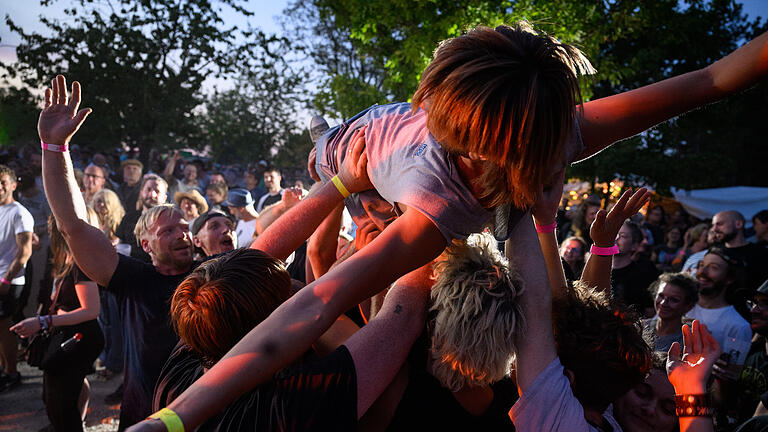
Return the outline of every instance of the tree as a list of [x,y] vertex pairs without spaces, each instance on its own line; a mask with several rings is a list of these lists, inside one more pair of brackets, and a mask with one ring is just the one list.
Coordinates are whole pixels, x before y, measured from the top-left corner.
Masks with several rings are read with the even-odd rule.
[[34,142],[37,138],[36,127],[39,110],[34,98],[28,89],[6,86],[0,88],[0,146],[23,146],[29,143]]
[[[109,0],[105,3],[91,0],[79,0],[64,12],[71,18],[63,22],[40,17],[53,36],[48,37],[33,33],[26,33],[7,16],[6,21],[12,30],[21,35],[22,43],[17,49],[18,64],[7,65],[12,74],[33,88],[39,88],[58,73],[65,73],[70,80],[80,80],[84,86],[84,106],[93,107],[94,113],[78,134],[78,140],[98,148],[114,148],[123,143],[141,148],[144,155],[152,148],[202,147],[203,132],[193,110],[203,102],[201,86],[208,77],[218,77],[233,71],[233,64],[242,59],[237,48],[237,35],[250,36],[224,24],[220,14],[224,6],[246,15],[251,14],[240,6],[241,0],[220,0],[215,4],[208,0]],[[56,0],[41,0],[42,5],[52,4]]]
[[[285,12],[305,40],[306,49],[318,65],[324,83],[317,95],[329,112],[346,117],[374,103],[409,100],[439,41],[459,35],[462,31],[480,24],[491,26],[526,19],[539,28],[582,49],[598,70],[598,76],[583,80],[582,92],[585,100],[610,95],[705,66],[732,51],[740,43],[766,29],[759,20],[748,21],[742,13],[740,4],[733,0],[619,0],[604,2],[576,2],[568,0],[480,0],[472,2],[437,0],[418,2],[403,0],[313,0],[293,2]],[[640,136],[619,144],[571,170],[571,174],[589,179],[606,180],[616,178],[650,183],[664,190],[672,186],[695,188],[739,184],[768,184],[766,178],[758,178],[757,170],[744,171],[735,167],[756,167],[756,160],[765,160],[766,151],[750,143],[760,138],[768,107],[758,101],[766,93],[762,86],[734,99],[681,117]],[[723,151],[723,139],[733,144],[737,152]]]

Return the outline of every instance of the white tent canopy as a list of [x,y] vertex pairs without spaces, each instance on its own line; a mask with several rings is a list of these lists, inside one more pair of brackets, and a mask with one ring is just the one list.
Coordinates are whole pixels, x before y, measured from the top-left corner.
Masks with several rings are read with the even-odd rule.
[[707,219],[713,217],[716,213],[726,210],[738,210],[747,220],[747,226],[751,225],[751,217],[761,210],[768,209],[768,188],[759,187],[736,186],[723,188],[692,190],[684,190],[672,188],[672,192],[676,200],[681,203],[687,212],[701,219]]

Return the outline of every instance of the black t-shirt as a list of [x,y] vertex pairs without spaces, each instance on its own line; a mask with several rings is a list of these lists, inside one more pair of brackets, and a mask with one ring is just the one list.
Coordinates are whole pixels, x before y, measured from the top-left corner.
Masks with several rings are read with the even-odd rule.
[[[278,372],[271,381],[265,383],[242,396],[223,411],[200,426],[197,431],[302,431],[306,430],[327,431],[357,431],[357,388],[355,368],[352,358],[346,347],[342,345],[333,352],[321,358],[308,354],[298,362]],[[197,355],[187,346],[180,342],[176,347],[163,368],[154,395],[152,410],[156,411],[168,405],[203,374],[203,367]]]
[[173,293],[178,285],[200,262],[193,262],[189,271],[182,274],[170,276],[162,275],[151,265],[130,257],[119,255],[118,265],[106,289],[117,295],[123,322],[123,335],[125,346],[124,393],[120,416],[120,427],[123,429],[142,420],[151,414],[152,393],[161,370],[178,339],[170,321],[170,304]]
[[81,307],[79,300],[76,293],[75,286],[78,283],[91,281],[75,264],[67,275],[62,278],[55,280],[56,288],[56,300],[51,307],[50,313],[54,315],[59,308],[67,312],[75,310]]
[[733,408],[738,409],[739,415],[739,422],[745,421],[753,415],[760,401],[768,402],[768,354],[766,354],[766,343],[764,338],[760,336],[752,345],[737,383],[737,400],[733,401]]
[[614,297],[621,300],[625,305],[634,307],[642,315],[645,309],[653,307],[653,299],[649,291],[649,287],[657,279],[659,272],[650,261],[639,261],[634,262],[623,268],[611,270],[611,286]]
[[139,248],[134,232],[135,227],[143,211],[136,210],[127,212],[118,226],[115,232],[121,243],[130,245],[131,249],[130,256],[146,263],[151,263],[152,261],[150,255],[145,252],[140,246]]
[[140,182],[132,186],[129,186],[125,183],[121,183],[117,190],[117,194],[120,200],[123,205],[124,209],[129,212],[136,210],[136,204],[138,200],[139,196],[139,192]]
[[414,345],[409,355],[408,362],[410,372],[408,385],[387,428],[388,431],[472,431],[476,430],[489,431],[501,430],[506,431],[514,431],[514,425],[507,414],[518,398],[517,387],[511,379],[505,378],[491,385],[493,400],[485,413],[479,416],[473,415],[466,411],[449,390],[443,387],[437,379],[427,371],[427,337],[425,331]]
[[746,267],[746,278],[745,285],[748,290],[755,290],[764,282],[768,279],[768,248],[759,245],[754,243],[747,243],[746,245],[734,248],[725,248],[727,252],[743,261]]

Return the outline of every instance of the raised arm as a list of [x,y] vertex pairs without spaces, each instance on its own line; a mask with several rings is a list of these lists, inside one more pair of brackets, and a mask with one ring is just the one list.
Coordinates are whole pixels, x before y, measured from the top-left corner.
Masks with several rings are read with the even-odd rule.
[[[117,266],[118,259],[116,251],[106,236],[97,228],[87,223],[86,205],[76,182],[69,151],[62,152],[44,149],[42,155],[44,189],[51,209],[60,230],[65,238],[78,266],[90,278],[99,285],[107,286]],[[68,146],[70,140],[90,113],[90,108],[78,110],[81,98],[80,84],[76,81],[72,85],[72,98],[68,100],[65,78],[59,74],[52,82],[52,89],[45,90],[45,106],[39,117],[38,130],[40,138],[43,143],[59,146]]]
[[425,264],[438,256],[445,246],[445,239],[435,225],[419,212],[409,209],[386,229],[368,246],[303,289],[280,306],[266,319],[250,332],[211,369],[167,407],[178,413],[186,429],[191,430],[235,400],[239,396],[266,381],[278,370],[293,362],[346,310],[392,283],[399,277]]
[[559,252],[558,244],[555,232],[555,222],[557,210],[562,198],[562,193],[564,184],[565,168],[554,176],[554,182],[550,188],[540,190],[539,198],[532,208],[532,212],[537,229],[539,243],[546,265],[548,277],[553,298],[560,295],[566,286],[566,280]]
[[586,148],[579,159],[590,157],[615,142],[637,134],[659,123],[696,108],[723,98],[728,95],[746,88],[756,83],[768,73],[768,33],[764,33],[727,56],[705,68],[661,81],[638,89],[584,103],[584,115],[581,121],[581,132]]
[[[625,220],[638,212],[641,207],[650,199],[650,193],[644,187],[632,194],[631,190],[625,191],[610,212],[599,210],[590,229],[590,235],[596,247],[609,248],[616,245],[616,237]],[[610,280],[612,265],[612,255],[606,255],[590,254],[581,277],[581,281],[592,287],[605,291],[610,291],[611,287]]]
[[517,338],[516,343],[518,350],[516,358],[517,385],[521,392],[525,392],[544,368],[554,360],[557,355],[551,320],[552,302],[552,295],[547,275],[546,265],[533,223],[530,217],[523,217],[506,243],[506,255],[520,274],[524,282],[524,290],[520,298],[521,306],[526,322],[525,331],[513,336]]

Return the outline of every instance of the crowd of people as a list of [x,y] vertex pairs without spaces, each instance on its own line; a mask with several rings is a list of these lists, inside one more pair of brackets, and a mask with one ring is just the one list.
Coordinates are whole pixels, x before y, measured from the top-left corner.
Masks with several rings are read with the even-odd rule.
[[668,217],[662,205],[648,208],[648,190],[625,191],[615,204],[587,198],[572,215],[562,208],[565,167],[671,117],[745,88],[768,74],[768,33],[709,67],[619,95],[581,103],[577,75],[592,70],[580,51],[520,23],[493,29],[481,27],[439,45],[411,103],[375,106],[330,129],[323,119],[313,119],[308,170],[314,185],[307,192],[300,183],[284,189],[280,169],[265,165],[212,167],[176,152],[168,156],[87,154],[69,143],[91,111],[80,108],[81,86],[57,75],[47,92],[38,125],[42,152],[23,149],[0,164],[0,349],[0,391],[12,391],[21,381],[16,365],[19,344],[42,337],[80,340],[67,352],[57,349],[44,364],[44,401],[52,430],[81,430],[88,403],[88,375],[96,363],[103,379],[123,371],[124,386],[112,397],[121,402],[119,430],[148,431],[219,430],[393,430],[431,428],[462,430],[662,431],[759,430],[768,423],[768,250],[768,209],[752,216],[754,243],[744,215],[728,209],[698,221],[679,210]]

